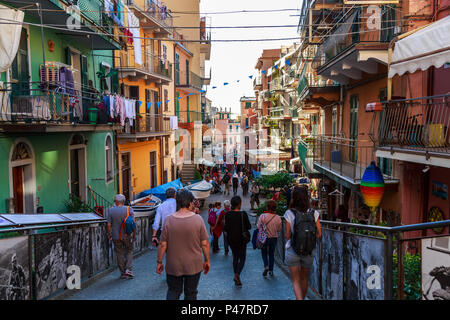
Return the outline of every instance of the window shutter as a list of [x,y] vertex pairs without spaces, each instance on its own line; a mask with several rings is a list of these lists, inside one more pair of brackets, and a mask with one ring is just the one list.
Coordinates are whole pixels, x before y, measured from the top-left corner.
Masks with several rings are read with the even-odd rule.
[[119,80],[118,69],[111,69],[112,74],[111,77],[111,92],[114,93],[119,93]]

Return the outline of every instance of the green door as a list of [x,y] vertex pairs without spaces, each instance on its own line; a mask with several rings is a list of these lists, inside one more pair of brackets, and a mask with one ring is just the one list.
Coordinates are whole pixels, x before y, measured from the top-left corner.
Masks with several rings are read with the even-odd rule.
[[17,54],[12,64],[12,79],[17,82],[12,85],[12,95],[17,96],[26,95],[30,95],[30,86],[29,88],[30,79],[28,59],[28,47],[27,43],[28,35],[26,28],[22,28],[21,36]]
[[350,142],[349,157],[350,161],[355,162],[356,162],[357,158],[357,144],[356,142],[358,138],[358,96],[353,94],[350,98],[350,138],[352,141]]
[[189,96],[185,97],[187,98],[187,112],[186,110],[187,114],[187,120],[188,124],[190,122],[190,118],[189,105]]
[[186,60],[186,85],[189,85],[190,84],[189,79],[190,81],[189,76],[189,62],[190,61]]

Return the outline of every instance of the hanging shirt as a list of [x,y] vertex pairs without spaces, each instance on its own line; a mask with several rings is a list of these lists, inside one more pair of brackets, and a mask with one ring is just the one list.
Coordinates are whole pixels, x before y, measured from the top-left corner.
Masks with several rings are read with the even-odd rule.
[[114,118],[115,107],[114,100],[114,96],[110,95],[109,96],[110,106],[109,111],[110,109],[109,116],[112,118]]

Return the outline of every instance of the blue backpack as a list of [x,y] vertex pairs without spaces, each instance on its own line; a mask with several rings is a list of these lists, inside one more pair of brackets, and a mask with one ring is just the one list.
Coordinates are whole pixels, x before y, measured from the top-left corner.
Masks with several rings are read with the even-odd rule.
[[122,224],[119,237],[119,240],[122,240],[122,231],[125,226],[125,231],[127,235],[129,235],[134,231],[136,230],[136,225],[132,217],[130,216],[129,215],[129,206],[127,206],[127,214]]

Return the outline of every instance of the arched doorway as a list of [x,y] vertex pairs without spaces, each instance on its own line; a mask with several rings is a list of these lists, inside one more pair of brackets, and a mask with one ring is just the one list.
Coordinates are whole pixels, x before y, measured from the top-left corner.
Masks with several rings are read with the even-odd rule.
[[84,201],[86,201],[87,195],[87,186],[86,153],[86,141],[83,135],[79,134],[75,134],[70,141],[69,150],[69,182],[70,194],[79,198]]
[[13,147],[10,158],[10,195],[13,200],[11,207],[14,213],[35,213],[35,183],[34,160],[34,156],[31,148],[27,142],[21,141],[17,141]]

